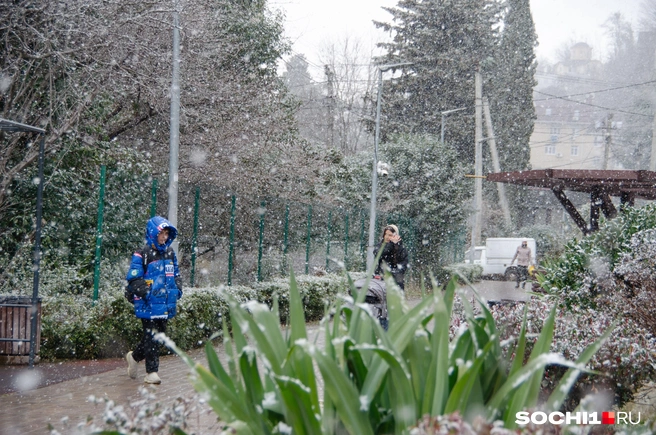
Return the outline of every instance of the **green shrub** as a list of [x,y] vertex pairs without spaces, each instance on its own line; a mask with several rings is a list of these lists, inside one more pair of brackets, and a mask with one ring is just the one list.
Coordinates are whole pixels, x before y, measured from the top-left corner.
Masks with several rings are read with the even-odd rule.
[[[579,405],[580,399],[594,390],[603,391],[613,397],[615,405],[620,406],[633,399],[633,394],[654,378],[656,363],[656,345],[650,333],[644,329],[644,325],[629,318],[622,318],[617,315],[622,312],[621,300],[616,298],[604,298],[604,304],[609,309],[604,311],[575,307],[572,312],[561,311],[555,329],[555,338],[551,345],[551,351],[560,354],[569,359],[577,359],[588,346],[600,338],[603,332],[615,322],[619,325],[613,330],[612,339],[606,341],[588,363],[588,367],[597,373],[583,375],[575,382],[564,409],[571,412]],[[518,336],[522,327],[524,317],[528,315],[527,334],[538,335],[551,307],[559,302],[556,297],[547,295],[540,298],[532,298],[521,304],[498,304],[491,308],[492,314],[499,324],[499,333],[502,341]],[[553,390],[564,374],[563,367],[554,366],[548,368],[542,386],[546,392]],[[530,342],[525,355],[533,348]]]
[[[91,359],[123,356],[127,351],[134,348],[142,336],[141,324],[134,314],[132,305],[123,297],[123,289],[115,287],[114,291],[102,293],[96,304],[88,297],[67,294],[43,297],[42,334],[40,355],[44,360],[63,359]],[[251,287],[241,286],[210,288],[185,288],[183,297],[178,304],[178,313],[168,324],[167,333],[181,349],[188,350],[201,345],[222,328],[222,319],[230,320],[226,295],[239,302],[257,301],[272,306],[276,295],[282,320],[287,322],[289,310],[289,281],[278,279],[270,282],[257,283]],[[323,277],[303,276],[297,281],[303,297],[303,304],[308,320],[318,320],[323,317],[326,307],[335,300],[338,293],[343,292],[348,288],[347,277],[339,275],[328,275]]]
[[609,278],[624,256],[632,251],[632,237],[640,232],[656,228],[656,204],[650,204],[641,208],[628,207],[619,216],[612,220],[604,222],[598,231],[579,240],[572,240],[566,244],[562,255],[558,258],[542,263],[547,272],[540,279],[541,285],[547,290],[551,290],[560,296],[564,306],[598,307],[595,298],[605,289],[599,285]]
[[480,281],[482,276],[483,270],[482,266],[476,264],[456,263],[444,267],[445,271],[451,276],[457,276],[460,284],[472,283]]
[[[289,298],[289,330],[282,333],[277,308],[254,302],[245,305],[226,294],[231,316],[236,319],[230,332],[227,322],[223,322],[223,342],[228,360],[225,368],[210,343],[206,344],[207,368],[190,359],[173,341],[163,337],[166,343],[187,362],[192,371],[192,383],[225,425],[224,429],[237,433],[265,434],[270,433],[405,433],[425,415],[434,417],[458,412],[470,421],[482,414],[489,422],[500,418],[508,429],[515,427],[515,412],[536,406],[545,367],[556,363],[571,368],[543,408],[548,412],[559,409],[571,385],[611,330],[582,352],[575,363],[549,352],[554,332],[556,309],[552,308],[525,363],[523,358],[527,340],[525,319],[513,352],[520,358],[504,358],[501,343],[493,317],[484,302],[479,301],[480,316],[463,298],[466,322],[453,339],[448,337],[457,280],[451,280],[443,293],[438,291],[410,309],[404,306],[400,292],[388,281],[389,332],[384,330],[363,301],[366,293],[351,289],[356,296],[353,304],[342,305],[338,300],[333,308],[334,317],[325,317],[322,327],[325,339],[323,350],[308,340],[301,293],[292,274]],[[323,382],[323,400],[314,367],[320,371]]]

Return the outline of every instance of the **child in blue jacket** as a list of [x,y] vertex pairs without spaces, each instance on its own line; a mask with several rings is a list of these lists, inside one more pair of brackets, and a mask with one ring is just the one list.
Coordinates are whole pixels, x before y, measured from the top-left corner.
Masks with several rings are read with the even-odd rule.
[[134,304],[135,315],[141,319],[143,330],[142,338],[135,349],[127,353],[128,375],[133,379],[137,377],[138,362],[145,359],[146,373],[144,382],[150,384],[160,384],[162,379],[158,376],[160,344],[155,338],[156,333],[165,333],[168,320],[176,315],[177,300],[182,296],[182,284],[175,252],[170,246],[177,236],[177,229],[164,217],[156,216],[147,221],[146,236],[146,244],[139,250],[133,253],[129,270],[126,277],[128,284],[126,292],[128,297]]

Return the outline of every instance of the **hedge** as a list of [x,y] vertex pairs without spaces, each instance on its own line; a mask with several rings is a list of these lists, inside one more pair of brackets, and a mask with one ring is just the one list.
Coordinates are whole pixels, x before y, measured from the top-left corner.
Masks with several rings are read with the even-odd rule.
[[[45,360],[64,359],[91,359],[120,357],[135,347],[141,337],[141,324],[134,315],[132,305],[124,299],[122,287],[109,294],[102,295],[95,303],[89,297],[68,295],[44,297],[42,305],[42,323],[40,357]],[[168,322],[167,334],[181,349],[188,350],[200,346],[220,329],[224,315],[229,322],[228,307],[223,294],[228,293],[243,302],[254,300],[272,306],[275,294],[277,296],[281,322],[286,323],[289,311],[289,279],[281,278],[272,281],[257,283],[250,287],[244,286],[193,288],[185,288],[183,297],[178,304],[178,315]],[[296,279],[303,299],[306,321],[316,321],[323,317],[326,306],[333,302],[339,293],[346,293],[348,288],[347,276],[329,275],[318,277],[301,275]],[[352,279],[360,278],[362,274],[353,274]]]

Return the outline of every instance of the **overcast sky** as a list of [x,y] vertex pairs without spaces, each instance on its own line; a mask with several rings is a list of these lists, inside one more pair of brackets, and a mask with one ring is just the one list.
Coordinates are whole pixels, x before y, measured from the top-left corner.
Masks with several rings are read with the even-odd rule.
[[[284,11],[286,15],[286,35],[294,42],[293,49],[295,53],[303,53],[311,63],[319,65],[318,54],[321,47],[328,41],[338,42],[346,35],[361,38],[364,42],[372,44],[386,36],[374,28],[371,20],[390,21],[390,15],[380,7],[385,6],[394,7],[398,0],[270,0],[270,6]],[[551,61],[555,60],[558,49],[572,41],[589,43],[593,48],[593,56],[601,60],[605,54],[606,42],[602,25],[613,12],[620,12],[637,29],[640,0],[530,0],[532,13],[538,36],[539,45],[537,51],[538,58],[545,58]]]

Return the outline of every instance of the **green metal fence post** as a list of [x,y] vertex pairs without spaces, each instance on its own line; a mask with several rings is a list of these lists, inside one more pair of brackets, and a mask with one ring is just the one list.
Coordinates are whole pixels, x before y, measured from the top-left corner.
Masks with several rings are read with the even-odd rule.
[[[360,253],[361,259],[365,259],[365,216],[363,211],[361,211],[360,214],[361,218],[360,239]],[[366,260],[365,262],[365,269],[366,267]]]
[[101,165],[100,184],[100,189],[98,203],[97,223],[95,256],[93,301],[94,305],[98,298],[101,254],[102,236],[103,215],[104,207],[105,178],[106,174],[106,165]]
[[311,243],[311,229],[312,209],[312,205],[308,206],[307,230],[306,253],[305,270],[305,274],[309,274],[310,251]]
[[331,233],[332,215],[332,211],[329,211],[328,220],[327,232],[326,251],[326,272],[329,268],[330,245],[331,239]]
[[259,227],[259,232],[258,255],[257,278],[258,283],[262,281],[261,268],[263,248],[264,223],[264,221],[266,202],[262,200],[261,205],[259,212],[260,216]]
[[228,273],[228,286],[232,286],[232,272],[233,268],[234,246],[234,228],[235,224],[236,204],[236,196],[232,194],[231,201],[231,208],[230,227],[229,250]]
[[190,285],[193,287],[195,284],[195,267],[197,252],[197,242],[199,211],[200,187],[197,187],[195,195],[194,212],[194,217],[192,241],[191,252],[191,264]]
[[156,215],[157,195],[158,182],[157,179],[153,178],[152,182],[151,191],[151,203],[150,216],[151,218],[155,216]]
[[287,261],[288,239],[288,235],[289,213],[289,205],[287,204],[285,208],[284,234],[283,237],[283,260],[282,269],[286,274],[288,267],[287,268],[288,259]]
[[344,250],[344,266],[345,270],[349,270],[348,265],[348,253],[349,231],[349,215],[348,210],[345,215],[345,229]]

